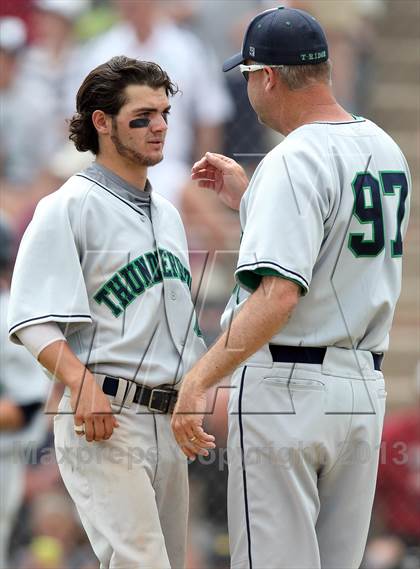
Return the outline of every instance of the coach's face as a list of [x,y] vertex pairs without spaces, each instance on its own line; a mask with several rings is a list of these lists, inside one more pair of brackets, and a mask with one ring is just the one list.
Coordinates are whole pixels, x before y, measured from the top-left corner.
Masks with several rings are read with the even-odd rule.
[[[259,122],[278,131],[272,120],[273,110],[277,108],[281,102],[277,97],[273,98],[275,86],[278,84],[277,74],[273,69],[268,66],[263,69],[249,73],[247,84],[247,90],[249,101],[257,116]],[[248,59],[245,63],[249,65],[256,63]]]
[[160,162],[163,158],[163,147],[168,126],[167,122],[170,106],[164,87],[156,89],[143,85],[131,85],[126,88],[126,102],[121,108],[118,114],[112,118],[111,140],[116,152],[122,157],[131,162],[146,166],[152,166]]
[[[248,74],[247,87],[248,98],[251,105],[256,114],[258,119],[261,124],[266,124],[264,119],[266,114],[266,106],[264,98],[265,72],[262,68],[262,70],[255,71]],[[250,60],[245,60],[246,65],[251,65],[256,63]]]

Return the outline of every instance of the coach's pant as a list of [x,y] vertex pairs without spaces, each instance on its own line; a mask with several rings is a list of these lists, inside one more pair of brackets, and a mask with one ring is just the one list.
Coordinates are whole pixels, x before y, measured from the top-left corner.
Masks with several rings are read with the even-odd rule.
[[232,569],[357,569],[361,563],[367,536],[376,482],[378,460],[386,397],[382,373],[374,370],[370,352],[328,348],[323,364],[292,364],[261,362],[255,356],[251,363],[236,370],[232,378],[232,388],[229,406],[229,434],[228,447],[229,469],[228,507]]
[[69,493],[75,503],[82,522],[102,569],[183,569],[185,564],[188,500],[187,461],[173,438],[170,426],[170,415],[150,414],[146,407],[134,405],[128,409],[124,408],[117,418],[120,425],[108,441],[88,443],[84,436],[80,437],[74,433],[74,426],[69,397],[65,395],[60,403],[59,412],[55,418],[55,446],[61,475]]

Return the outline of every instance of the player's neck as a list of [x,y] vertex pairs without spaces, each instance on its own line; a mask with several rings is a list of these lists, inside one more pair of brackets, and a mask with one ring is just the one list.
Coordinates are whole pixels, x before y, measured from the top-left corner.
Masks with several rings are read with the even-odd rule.
[[132,164],[128,165],[118,160],[113,160],[112,157],[101,155],[97,155],[96,162],[109,170],[140,191],[144,191],[147,178],[147,167],[141,165],[133,166]]
[[323,105],[322,104],[316,105],[311,108],[308,108],[300,112],[298,116],[291,123],[291,130],[295,130],[297,128],[306,124],[317,122],[342,122],[353,121],[355,118],[342,108],[337,102],[329,104]]

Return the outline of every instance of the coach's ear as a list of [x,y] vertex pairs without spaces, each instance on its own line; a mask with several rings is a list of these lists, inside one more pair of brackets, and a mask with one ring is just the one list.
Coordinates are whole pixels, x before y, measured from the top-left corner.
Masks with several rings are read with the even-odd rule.
[[101,110],[95,110],[92,114],[92,121],[98,133],[103,134],[110,134],[112,126],[112,120],[110,116],[105,113]]
[[270,91],[276,87],[277,84],[278,86],[279,80],[279,76],[277,72],[274,68],[268,66],[263,69],[264,77],[264,87],[266,91]]

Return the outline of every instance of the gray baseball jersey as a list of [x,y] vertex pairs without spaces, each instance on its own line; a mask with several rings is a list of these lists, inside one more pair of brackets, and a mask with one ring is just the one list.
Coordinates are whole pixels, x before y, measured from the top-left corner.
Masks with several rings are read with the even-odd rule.
[[[232,568],[244,568],[359,567],[366,542],[374,493],[386,396],[384,380],[374,354],[387,349],[389,331],[401,285],[403,241],[407,226],[411,181],[406,161],[395,142],[374,123],[360,119],[346,123],[313,123],[298,128],[266,156],[257,169],[242,200],[240,214],[243,231],[236,274],[237,285],[223,317],[224,327],[265,275],[275,275],[297,282],[303,294],[286,325],[269,342],[254,355],[232,375],[229,408],[229,476],[228,505]],[[302,353],[312,354],[311,359],[302,358]]]
[[396,302],[400,293],[403,240],[407,227],[411,185],[410,175],[404,156],[395,142],[381,129],[370,121],[361,118],[351,123],[313,123],[298,128],[264,158],[257,169],[241,202],[240,215],[243,232],[236,273],[239,288],[234,291],[221,323],[225,328],[233,311],[239,310],[248,295],[259,284],[262,275],[275,274],[299,283],[303,295],[289,322],[271,341],[276,344],[291,345],[354,347],[380,353],[388,348],[388,337]]
[[120,189],[109,174],[104,182],[96,166],[70,178],[59,190],[41,200],[22,241],[14,270],[9,318],[11,339],[18,342],[15,332],[28,325],[51,321],[59,323],[69,344],[79,359],[93,371],[129,379],[152,386],[179,381],[205,349],[197,323],[190,291],[191,281],[187,243],[182,222],[176,209],[165,198],[153,193],[150,202],[150,218],[144,209],[124,187],[124,182],[119,179]]
[[[79,359],[93,371],[150,385],[176,384],[206,349],[197,322],[190,290],[191,282],[187,243],[182,222],[176,209],[164,198],[152,192],[149,184],[142,193],[105,168],[96,163],[85,171],[72,177],[57,191],[40,202],[21,244],[13,276],[11,309],[9,315],[11,338],[16,341],[15,333],[31,324],[53,321],[59,324],[69,344]],[[119,426],[109,440],[90,443],[75,434],[69,395],[66,391],[54,420],[55,447],[62,478],[76,506],[92,546],[103,567],[183,567],[185,557],[188,503],[187,461],[174,439],[170,426],[170,414],[159,415],[133,403],[134,390],[126,391],[126,382],[120,381],[117,394],[109,399],[114,413],[118,413]]]

